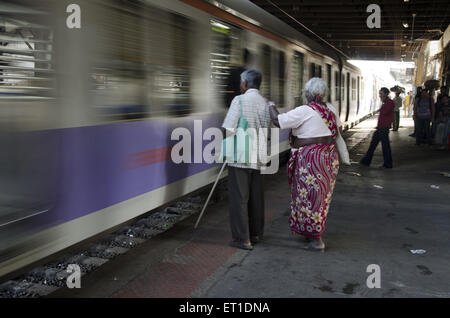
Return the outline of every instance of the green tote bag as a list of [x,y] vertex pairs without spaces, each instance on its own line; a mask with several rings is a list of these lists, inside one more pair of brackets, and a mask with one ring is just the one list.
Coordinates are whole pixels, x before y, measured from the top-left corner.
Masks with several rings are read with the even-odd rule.
[[252,147],[252,140],[251,136],[247,131],[249,124],[247,120],[243,114],[242,101],[240,98],[240,118],[238,122],[238,125],[236,134],[226,138],[222,141],[222,157],[224,162],[233,163],[242,163],[246,164],[250,163],[250,154]]

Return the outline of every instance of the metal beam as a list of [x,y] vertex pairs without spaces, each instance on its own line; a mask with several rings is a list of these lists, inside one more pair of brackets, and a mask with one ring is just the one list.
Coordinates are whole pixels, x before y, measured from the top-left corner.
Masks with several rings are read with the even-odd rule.
[[[343,19],[362,18],[367,19],[370,13],[362,12],[358,12],[345,10],[345,13],[337,15],[334,10],[317,12],[285,10],[287,12],[292,15],[296,17],[303,18],[301,17],[320,18],[324,16],[339,19]],[[425,12],[416,16],[415,20],[434,18],[438,17],[445,18],[449,16],[445,12],[445,10],[434,13]],[[399,12],[394,14],[382,14],[381,17],[384,18],[399,18],[412,19],[411,13],[403,12]],[[267,11],[272,14],[276,14],[280,11],[272,9],[268,9]]]
[[[364,0],[320,0],[303,0],[299,1],[291,0],[275,0],[274,3],[281,7],[286,6],[294,7],[292,6],[303,7],[355,7],[362,6],[367,7],[371,2]],[[397,8],[401,9],[405,9],[414,8],[418,6],[428,6],[438,4],[448,5],[448,1],[444,0],[411,0],[410,3],[406,3],[401,0],[396,1],[386,0],[379,0],[375,2],[382,7],[388,6]],[[259,6],[266,6],[271,5],[265,0],[250,0]]]
[[393,39],[375,39],[377,40],[371,39],[336,39],[330,38],[329,41],[341,41],[358,42],[390,42],[388,43],[397,42],[404,42],[403,40]]
[[[450,3],[446,0],[412,0],[406,4],[403,0],[379,0],[374,3],[381,6],[381,29],[369,29],[366,24],[366,19],[371,13],[366,10],[371,1],[365,0],[250,0],[254,3],[299,31],[306,34],[305,29],[286,15],[287,14],[318,35],[353,58],[370,58],[378,60],[394,59],[399,61],[402,54],[409,54],[419,44],[418,39],[438,39],[442,34],[429,32],[430,29],[445,30],[450,22]],[[414,43],[409,43],[411,36],[412,12],[417,14],[414,21]],[[410,28],[404,28],[402,24],[403,20],[410,24]]]

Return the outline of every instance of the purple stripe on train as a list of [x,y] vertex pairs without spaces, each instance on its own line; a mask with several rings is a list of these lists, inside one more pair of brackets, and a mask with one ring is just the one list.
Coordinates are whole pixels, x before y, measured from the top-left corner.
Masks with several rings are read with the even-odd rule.
[[[178,141],[170,141],[172,130],[178,127],[185,127],[190,131],[192,136],[194,131],[194,120],[202,120],[202,127],[203,131],[210,127],[220,127],[223,119],[223,114],[209,114],[211,115],[161,119],[111,124],[98,126],[79,127],[48,131],[44,133],[59,142],[58,163],[54,168],[58,171],[57,176],[58,180],[56,205],[52,212],[39,220],[34,220],[34,225],[48,223],[54,225],[66,222],[89,214],[96,211],[146,193],[191,176],[211,168],[214,164],[201,163],[183,164],[176,164],[171,161],[169,156],[162,158],[157,156],[156,160],[149,159],[149,163],[136,168],[130,169],[126,167],[127,158],[136,153],[148,153],[152,154],[155,149],[173,146]],[[280,131],[280,142],[288,139],[288,131]],[[211,141],[202,141],[204,146]]]

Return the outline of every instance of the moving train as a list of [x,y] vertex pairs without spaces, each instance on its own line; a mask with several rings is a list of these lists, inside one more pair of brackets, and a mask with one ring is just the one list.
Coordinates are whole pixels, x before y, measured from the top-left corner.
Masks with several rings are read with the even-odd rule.
[[[193,132],[193,120],[202,120],[202,129],[220,126],[226,113],[227,82],[231,68],[243,64],[242,53],[246,48],[252,55],[250,67],[262,70],[263,81],[260,91],[285,111],[302,104],[302,88],[310,77],[322,77],[330,87],[328,99],[338,110],[344,126],[350,127],[375,111],[377,107],[377,92],[382,83],[376,78],[363,76],[360,70],[331,48],[316,42],[248,1],[158,0],[76,0],[80,10],[80,28],[69,28],[68,20],[72,14],[67,7],[74,1],[58,0],[4,0],[0,7],[0,277],[17,270],[212,183],[216,177],[220,166],[206,163],[176,164],[170,159],[170,150],[176,141],[171,140],[171,132],[178,127],[184,127]],[[280,153],[288,150],[288,132],[280,132]]]

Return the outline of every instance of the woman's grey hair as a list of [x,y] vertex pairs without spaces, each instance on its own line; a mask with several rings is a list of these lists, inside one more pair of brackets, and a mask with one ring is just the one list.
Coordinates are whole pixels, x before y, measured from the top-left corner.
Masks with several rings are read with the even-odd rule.
[[240,75],[241,79],[241,82],[247,82],[248,87],[250,88],[254,88],[259,89],[262,79],[262,75],[259,71],[251,69],[245,71]]
[[328,94],[329,90],[327,85],[325,81],[323,79],[316,77],[312,77],[306,84],[304,89],[303,90],[303,94],[305,98],[308,102],[315,100],[315,95],[319,96],[319,100],[317,101],[324,101],[324,100]]

